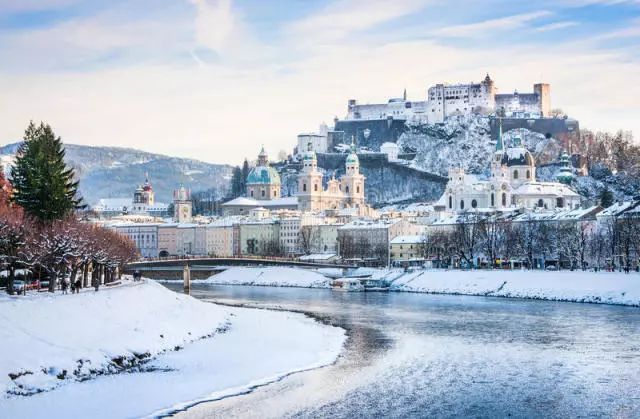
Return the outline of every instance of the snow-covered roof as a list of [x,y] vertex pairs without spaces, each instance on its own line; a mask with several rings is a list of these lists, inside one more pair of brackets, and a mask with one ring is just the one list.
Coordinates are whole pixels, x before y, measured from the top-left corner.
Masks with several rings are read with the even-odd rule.
[[519,186],[513,193],[517,195],[527,195],[531,196],[544,195],[548,195],[560,197],[579,197],[579,195],[571,189],[565,185],[557,182],[528,182]]
[[623,202],[617,202],[608,207],[597,215],[601,217],[612,216],[616,216],[621,214],[624,212],[637,207],[640,205],[640,201],[627,201]]
[[393,244],[417,244],[422,243],[423,239],[422,236],[416,235],[406,235],[404,236],[397,236],[396,238],[392,239],[390,243]]
[[232,200],[222,204],[222,206],[259,206],[258,202],[254,199],[245,197],[239,197]]

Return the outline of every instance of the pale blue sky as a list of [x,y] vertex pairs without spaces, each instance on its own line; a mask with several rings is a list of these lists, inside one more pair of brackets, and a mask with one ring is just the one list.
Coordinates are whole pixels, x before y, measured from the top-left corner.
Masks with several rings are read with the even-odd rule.
[[552,104],[579,119],[583,127],[606,130],[625,129],[640,135],[640,1],[594,0],[524,1],[336,0],[124,0],[98,1],[58,0],[0,0],[0,144],[20,137],[29,119],[47,120],[67,142],[97,145],[134,146],[149,150],[205,160],[234,163],[255,153],[262,142],[272,154],[292,147],[298,132],[315,130],[320,122],[344,116],[347,98],[379,103],[407,88],[410,99],[423,100],[429,85],[439,82],[478,81],[489,71],[501,92],[530,91],[532,84],[541,80],[552,84]]

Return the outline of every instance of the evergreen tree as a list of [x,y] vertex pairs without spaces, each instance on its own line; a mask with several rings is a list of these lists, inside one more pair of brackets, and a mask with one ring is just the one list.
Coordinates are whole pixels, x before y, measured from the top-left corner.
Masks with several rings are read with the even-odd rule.
[[65,152],[60,137],[56,137],[51,127],[41,122],[38,127],[31,121],[24,135],[24,142],[19,148],[15,164],[11,170],[11,174],[13,190],[12,200],[24,209],[26,213],[45,223],[60,219],[68,215],[74,210],[81,207],[77,191],[78,182],[74,180],[74,171],[65,164],[64,160]]
[[246,158],[245,159],[242,168],[242,194],[246,194],[247,190],[246,188],[247,180],[250,170],[249,164]]
[[231,182],[231,193],[233,198],[240,197],[243,193],[243,184],[244,186],[242,171],[241,167],[236,166],[233,170]]
[[609,187],[605,187],[599,196],[600,204],[603,208],[606,208],[612,205],[614,201],[614,197],[612,192],[607,188]]

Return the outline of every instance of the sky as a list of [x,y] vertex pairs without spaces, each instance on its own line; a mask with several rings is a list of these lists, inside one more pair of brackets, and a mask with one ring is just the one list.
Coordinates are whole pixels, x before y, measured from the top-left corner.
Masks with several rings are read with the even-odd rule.
[[239,164],[244,157],[255,158],[262,144],[274,157],[281,150],[292,151],[298,133],[317,131],[319,124],[345,117],[347,100],[354,97],[361,103],[380,103],[401,95],[406,88],[409,100],[424,100],[428,87],[436,83],[479,82],[488,72],[501,92],[530,92],[535,82],[550,82],[552,106],[579,120],[582,128],[611,131],[630,130],[640,138],[640,0],[539,0],[535,2],[492,0],[175,0],[0,0],[0,144],[20,140],[29,120],[46,121],[68,143],[130,147],[210,162]]

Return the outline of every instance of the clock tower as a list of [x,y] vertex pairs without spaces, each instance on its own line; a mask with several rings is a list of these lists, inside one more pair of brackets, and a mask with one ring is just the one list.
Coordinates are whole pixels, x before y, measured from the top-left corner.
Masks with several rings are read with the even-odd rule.
[[192,223],[192,202],[190,196],[190,190],[186,189],[182,184],[178,190],[174,190],[174,221],[178,223]]

